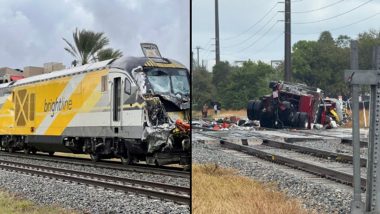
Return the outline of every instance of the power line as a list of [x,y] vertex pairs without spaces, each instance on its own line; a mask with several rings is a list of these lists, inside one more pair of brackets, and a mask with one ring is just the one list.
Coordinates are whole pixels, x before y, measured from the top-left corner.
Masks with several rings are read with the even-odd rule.
[[263,47],[254,53],[257,55],[259,53],[260,53],[265,49],[269,47],[273,44],[284,35],[284,32],[283,32],[279,34],[263,46]]
[[[341,26],[334,28],[329,29],[326,31],[333,31],[349,27],[353,25],[358,24],[360,23],[368,20],[379,15],[380,15],[380,12],[376,13],[372,15],[357,21],[346,25]],[[311,32],[313,33],[307,32],[309,33],[291,33],[294,35],[307,35],[318,34],[321,32]]]
[[367,1],[347,11],[331,17],[324,19],[314,21],[304,22],[295,22],[292,24],[310,24],[317,23],[333,19],[341,16],[351,12],[367,4],[372,1],[374,0],[370,0],[368,1]]
[[266,18],[275,8],[278,4],[280,2],[276,2],[270,9],[270,10],[267,11],[262,18],[261,18],[247,29],[244,31],[235,36],[233,36],[223,39],[222,40],[226,41],[240,37],[240,36],[245,34],[255,27],[258,24]]
[[[244,40],[240,42],[236,43],[235,44],[223,47],[225,49],[233,48],[237,46],[240,46],[245,43],[249,40],[253,38],[254,37],[266,27],[278,14],[278,13],[274,14],[262,27],[247,38]],[[276,21],[275,23],[277,23]]]
[[325,9],[333,6],[341,2],[346,1],[344,0],[340,0],[338,1],[337,1],[328,5],[326,5],[322,7],[316,9],[301,11],[299,11],[291,12],[295,14],[309,13]]
[[330,29],[331,31],[336,30],[337,30],[351,26],[365,21],[370,19],[380,14],[380,12],[377,13],[366,18],[360,20],[356,22],[353,22],[353,23],[342,26],[336,28]]
[[238,52],[240,52],[244,51],[248,49],[258,42],[259,41],[273,29],[279,22],[278,21],[276,22],[266,31],[257,39],[252,43],[249,45],[239,50]]

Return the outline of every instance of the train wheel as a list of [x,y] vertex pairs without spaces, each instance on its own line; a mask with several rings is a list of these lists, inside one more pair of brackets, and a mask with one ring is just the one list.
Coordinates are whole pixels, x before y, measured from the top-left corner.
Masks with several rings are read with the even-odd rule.
[[133,158],[127,157],[121,157],[121,161],[123,165],[130,165],[134,163]]
[[36,149],[32,149],[31,152],[33,155],[36,155],[37,151]]
[[48,152],[49,156],[53,156],[55,152],[49,152],[49,154]]
[[90,156],[91,160],[94,162],[98,162],[100,160],[100,156],[96,154],[91,153]]
[[123,165],[130,165],[135,163],[134,157],[130,154],[129,150],[127,150],[126,154],[127,152],[127,154],[121,157],[121,161]]
[[24,148],[24,154],[30,154],[30,149],[28,148]]

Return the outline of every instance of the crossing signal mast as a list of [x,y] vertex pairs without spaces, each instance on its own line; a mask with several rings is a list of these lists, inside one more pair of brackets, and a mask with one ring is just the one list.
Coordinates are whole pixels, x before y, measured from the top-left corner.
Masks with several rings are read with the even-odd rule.
[[[380,46],[375,48],[373,54],[373,70],[359,70],[358,55],[358,45],[357,41],[351,41],[351,70],[345,70],[345,80],[350,84],[352,92],[352,113],[353,123],[352,127],[353,149],[353,178],[354,190],[353,199],[351,203],[351,214],[380,213],[380,187],[378,178],[380,177],[380,134],[379,136],[380,123]],[[364,85],[370,86],[371,90],[370,99],[370,122],[368,146],[367,168],[366,183],[362,182],[360,159],[360,138],[359,115],[359,97],[360,87]],[[362,187],[365,187],[366,191],[365,198],[365,204],[362,200]]]

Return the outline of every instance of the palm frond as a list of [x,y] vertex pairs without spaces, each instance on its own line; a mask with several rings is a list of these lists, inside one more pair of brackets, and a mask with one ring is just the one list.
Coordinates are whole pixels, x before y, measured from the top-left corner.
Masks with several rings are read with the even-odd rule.
[[[71,43],[67,40],[63,38],[69,47],[63,48],[68,52],[82,62],[82,64],[86,64],[91,61],[94,61],[98,60],[98,53],[104,49],[103,48],[109,44],[109,39],[105,36],[103,32],[97,32],[89,31],[84,29],[79,31],[77,27],[73,33],[73,39],[74,43]],[[121,50],[116,50],[110,49],[109,55],[106,56],[113,58],[122,56]]]

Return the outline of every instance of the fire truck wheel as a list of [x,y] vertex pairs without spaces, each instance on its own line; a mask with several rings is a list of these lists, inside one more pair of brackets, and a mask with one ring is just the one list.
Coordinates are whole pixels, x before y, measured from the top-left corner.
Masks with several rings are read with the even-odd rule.
[[298,127],[299,122],[299,118],[300,112],[295,112],[297,113],[293,114],[293,116],[291,120],[291,126],[296,127]]
[[254,111],[255,113],[254,118],[255,120],[259,120],[260,118],[260,114],[262,106],[262,102],[258,100],[258,102],[257,100],[254,104]]
[[250,100],[248,103],[247,108],[247,115],[249,119],[249,120],[253,120],[254,114],[253,109],[255,100],[254,102],[254,100]]
[[307,113],[303,112],[300,112],[299,116],[298,127],[303,128],[307,128],[308,126],[308,117]]
[[273,117],[271,113],[265,112],[262,115],[261,113],[260,122],[260,126],[263,127],[269,128],[273,128]]
[[250,120],[259,120],[260,116],[260,111],[262,107],[262,102],[258,100],[252,100],[248,102],[247,109],[247,115]]

